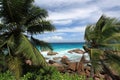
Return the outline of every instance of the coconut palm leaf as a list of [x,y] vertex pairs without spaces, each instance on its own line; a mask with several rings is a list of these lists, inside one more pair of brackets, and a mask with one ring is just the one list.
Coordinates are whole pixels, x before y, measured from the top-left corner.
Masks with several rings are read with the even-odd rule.
[[[36,65],[37,66],[46,66],[47,64],[44,57],[42,55],[38,50],[35,45],[33,45],[29,39],[30,38],[25,36],[29,34],[25,34],[28,33],[29,33],[32,35],[42,33],[46,31],[52,31],[55,29],[53,25],[52,25],[49,20],[48,22],[45,18],[47,17],[47,11],[45,11],[45,10],[33,5],[33,1],[35,0],[0,0],[0,16],[1,20],[0,27],[0,50],[1,54],[5,55],[5,58],[8,58],[8,65],[5,66],[11,66],[8,68],[14,72],[15,71],[17,72],[15,72],[17,79],[19,76],[17,75],[20,75],[20,70],[17,71],[17,67],[18,68],[23,65],[26,65],[20,63],[25,63],[25,60],[29,59],[32,63],[32,66]],[[36,42],[37,43],[44,46],[45,49],[46,47],[51,49],[51,47],[47,44],[43,42],[36,39],[32,39],[37,46]]]
[[119,36],[120,33],[112,33],[114,34],[110,34],[112,35],[106,38],[103,39],[105,40],[102,40],[102,43],[115,43],[119,41],[120,39],[120,34]]
[[[85,38],[84,36],[85,40],[90,41],[93,37],[94,39],[93,29],[94,31],[94,26],[90,25],[86,27],[85,32]],[[88,36],[89,35],[91,36]]]
[[22,66],[21,68],[22,62],[21,64],[21,59],[17,58],[19,57],[14,57],[10,56],[12,57],[8,57],[7,61],[8,67],[13,73],[14,74],[15,74],[17,80],[20,78],[22,71]]
[[91,60],[92,65],[94,69],[94,71],[95,73],[100,72],[102,70],[100,60],[102,56],[104,53],[105,52],[99,49],[91,49],[90,53],[91,55],[90,54]]
[[120,51],[120,44],[116,43],[113,43],[109,44],[103,44],[100,46],[107,50]]
[[42,41],[39,40],[34,38],[31,36],[31,40],[34,45],[36,46],[40,46],[41,50],[53,50],[51,45],[49,43]]
[[20,45],[18,46],[16,50],[16,54],[23,54],[25,58],[26,57],[28,59],[32,60],[32,63],[35,65],[44,65],[42,66],[46,65],[46,62],[43,56],[42,57],[42,53],[41,55],[40,53],[31,43],[23,34],[20,34],[19,38],[20,36],[20,40],[18,41],[20,41]]
[[[103,70],[104,71],[114,79],[115,79],[115,75],[113,74],[111,70],[114,69],[112,70],[116,71],[115,68],[116,68],[119,66],[119,58],[118,54],[119,54],[118,52],[117,54],[117,55],[112,55],[115,54],[116,54],[116,52],[116,51],[119,52],[120,50],[120,26],[119,24],[120,22],[114,18],[105,17],[104,14],[98,21],[95,25],[91,25],[86,28],[85,33],[85,39],[87,44],[86,45],[89,49],[90,57],[92,61],[92,65],[94,69],[95,73],[97,70],[95,66],[101,66]],[[112,52],[114,54],[110,54],[112,53],[107,54],[105,53],[109,51],[113,51]],[[120,69],[118,67],[117,75]],[[118,60],[116,60],[117,58]]]
[[27,33],[33,34],[37,34],[42,33],[46,31],[54,31],[55,29],[53,25],[50,25],[52,24],[48,21],[39,21],[39,23],[35,24],[30,26],[27,31],[29,32]]
[[25,20],[25,25],[29,25],[29,24],[34,22],[38,23],[39,21],[40,20],[41,20],[47,16],[48,16],[47,11],[36,6],[32,6],[32,7],[33,8],[29,9],[29,13],[27,15],[26,22]]
[[91,55],[91,58],[97,60],[98,59],[99,61],[100,57],[104,54],[104,51],[99,49],[91,49],[91,53],[90,51]]
[[29,4],[30,6],[32,1],[33,3],[33,0],[2,0],[1,3],[2,4],[1,8],[1,12],[0,13],[1,13],[1,17],[5,17],[4,18],[5,23],[10,23],[14,22],[19,23],[21,20],[22,22],[23,17],[26,15],[27,11],[26,10],[28,9],[28,5],[30,8]]

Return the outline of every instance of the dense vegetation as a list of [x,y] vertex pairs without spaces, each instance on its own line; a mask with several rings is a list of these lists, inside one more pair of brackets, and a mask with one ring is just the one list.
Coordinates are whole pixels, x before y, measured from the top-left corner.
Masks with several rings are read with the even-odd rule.
[[86,45],[84,47],[88,52],[90,56],[92,65],[92,69],[91,69],[92,74],[100,73],[100,72],[104,73],[103,72],[107,74],[114,80],[119,80],[120,78],[120,66],[119,68],[120,64],[120,21],[116,20],[115,18],[111,18],[103,16],[101,16],[101,17],[95,25],[91,25],[86,28],[85,35]]
[[[22,77],[20,77],[20,80],[86,80],[85,76],[80,76],[76,74],[71,75],[73,74],[69,74],[67,73],[63,74],[59,72],[53,67],[45,67],[47,68],[42,68],[36,72],[29,72]],[[0,74],[0,80],[15,80],[15,75],[14,77],[10,71],[7,71],[7,72]],[[93,79],[88,79],[91,80]]]
[[9,69],[12,73],[13,72],[17,79],[25,73],[24,71],[24,67],[28,64],[27,66],[29,65],[38,67],[39,66],[46,66],[47,64],[44,58],[36,47],[37,45],[41,46],[41,49],[50,49],[52,50],[51,46],[49,44],[34,38],[34,37],[31,36],[35,34],[40,34],[44,32],[45,31],[52,31],[55,29],[53,25],[48,21],[45,19],[47,15],[47,11],[38,7],[38,6],[33,5],[33,1],[35,0],[0,0],[0,16],[1,20],[0,27],[0,68],[1,72],[4,72]]

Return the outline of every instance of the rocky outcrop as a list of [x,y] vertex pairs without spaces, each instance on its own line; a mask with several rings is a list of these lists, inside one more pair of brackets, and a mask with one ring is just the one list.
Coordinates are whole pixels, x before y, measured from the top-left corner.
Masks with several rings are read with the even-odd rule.
[[49,60],[49,64],[57,63],[55,61],[51,60]]
[[69,61],[67,56],[63,56],[61,59],[61,62],[64,64],[69,64],[71,62]]
[[57,60],[61,59],[61,57],[53,57],[53,60]]
[[76,71],[76,64],[78,63],[74,62],[72,62],[68,64],[68,70]]
[[[61,59],[61,63],[58,63],[52,60],[49,60],[49,66],[53,66],[57,68],[57,70],[58,70],[63,73],[77,74],[76,73],[79,75],[85,75],[87,79],[85,80],[89,80],[91,71],[91,65],[90,65],[87,63],[86,62],[85,58],[83,55],[80,61],[78,62],[70,62],[67,56],[63,56]],[[102,80],[100,79],[109,80],[113,80],[109,77],[111,76],[106,75],[108,74],[97,73],[95,74],[94,74],[93,78],[96,80]],[[120,79],[115,79],[118,80]],[[86,64],[88,65],[85,65]]]
[[57,68],[60,72],[64,72],[64,70],[65,70],[63,65],[58,63],[54,63],[50,65],[53,66]]
[[55,52],[49,51],[47,54],[48,55],[52,55],[50,56],[55,55],[59,53]]
[[68,53],[74,53],[82,54],[86,53],[82,50],[78,49],[76,49],[68,51]]

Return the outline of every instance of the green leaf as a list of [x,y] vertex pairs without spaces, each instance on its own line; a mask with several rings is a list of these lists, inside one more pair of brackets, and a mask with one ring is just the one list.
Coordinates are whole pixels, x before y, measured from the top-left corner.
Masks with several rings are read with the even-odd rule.
[[32,37],[31,36],[32,43],[36,46],[40,46],[41,50],[44,50],[42,51],[47,50],[53,50],[51,45],[49,43],[42,41],[39,40]]
[[29,32],[27,33],[33,34],[37,34],[42,33],[46,31],[54,31],[55,29],[55,27],[48,21],[39,21],[39,23],[36,23],[30,26],[27,31]]
[[46,65],[46,63],[45,59],[42,55],[30,42],[23,34],[20,34],[19,38],[20,36],[20,44],[17,48],[17,52],[15,53],[20,54],[22,54],[28,59],[32,60],[32,64],[37,65],[41,65],[42,66]]
[[21,61],[18,57],[14,57],[10,56],[12,57],[8,57],[7,62],[8,60],[8,67],[13,73],[14,75],[15,73],[16,79],[19,79],[22,73],[22,66],[21,68],[22,64]]

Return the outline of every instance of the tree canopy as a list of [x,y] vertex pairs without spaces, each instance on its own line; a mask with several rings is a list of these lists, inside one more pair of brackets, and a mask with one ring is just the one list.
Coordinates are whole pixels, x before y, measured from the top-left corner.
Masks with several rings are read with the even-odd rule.
[[[32,64],[32,65],[41,66],[45,66],[46,64],[46,62],[44,58],[37,48],[35,47],[39,45],[42,49],[51,49],[52,51],[52,47],[49,44],[45,42],[34,38],[32,35],[37,34],[41,34],[45,32],[46,31],[54,31],[55,29],[55,28],[51,23],[50,21],[46,20],[46,18],[48,15],[47,11],[46,10],[39,7],[33,4],[34,0],[0,0],[0,17],[1,21],[0,26],[0,55],[2,55],[0,59],[5,62],[6,65],[1,64],[3,65],[1,66],[6,66],[12,71],[19,77],[21,73],[22,69],[22,67],[20,66],[24,65],[25,61],[27,60],[31,60]],[[3,58],[4,56],[4,60]]]

